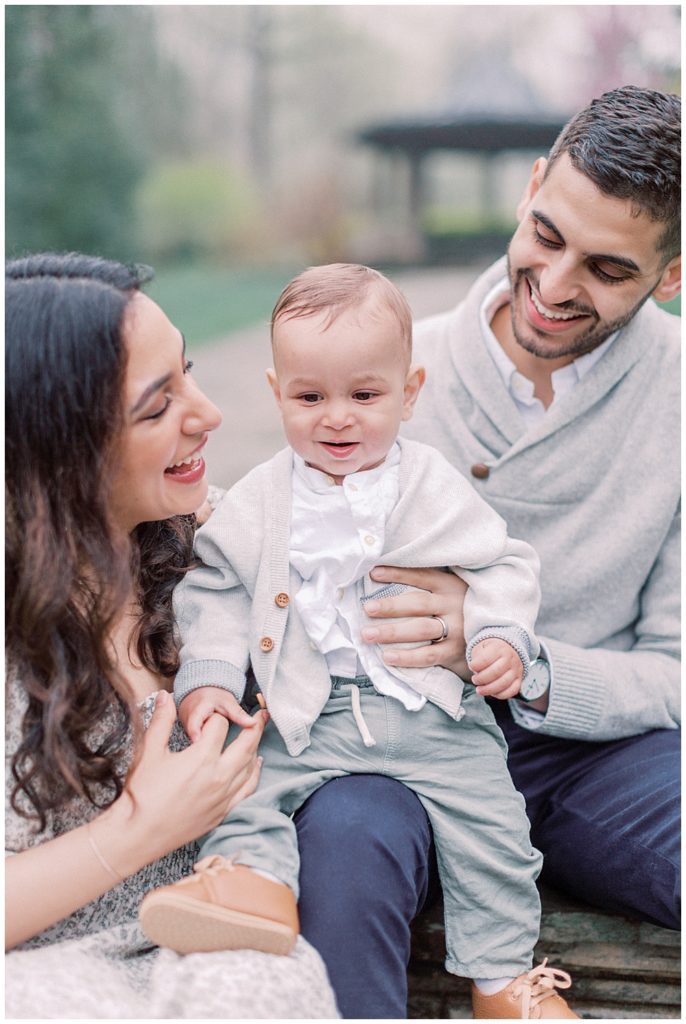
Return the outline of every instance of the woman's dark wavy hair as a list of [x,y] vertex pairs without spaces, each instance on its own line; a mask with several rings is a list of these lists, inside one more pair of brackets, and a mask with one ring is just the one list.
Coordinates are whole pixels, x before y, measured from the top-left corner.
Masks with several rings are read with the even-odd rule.
[[[46,813],[78,793],[97,807],[108,806],[122,791],[132,726],[132,694],[113,664],[108,639],[113,623],[134,590],[142,609],[136,640],[137,654],[145,666],[168,677],[177,669],[171,602],[172,588],[191,561],[194,515],[139,525],[130,537],[117,532],[108,514],[111,471],[123,422],[122,394],[127,359],[122,330],[127,304],[152,274],[151,270],[78,254],[45,253],[14,260],[6,265],[6,635],[9,677],[24,689],[28,701],[20,745],[12,761],[14,810],[46,827]],[[101,742],[93,746],[94,726],[112,722]]]
[[563,153],[568,153],[574,167],[588,176],[604,194],[633,202],[637,212],[644,211],[650,219],[665,226],[657,244],[665,265],[681,251],[680,199],[681,195],[681,100],[679,96],[633,86],[623,86],[595,99],[565,126],[550,152],[546,175]]

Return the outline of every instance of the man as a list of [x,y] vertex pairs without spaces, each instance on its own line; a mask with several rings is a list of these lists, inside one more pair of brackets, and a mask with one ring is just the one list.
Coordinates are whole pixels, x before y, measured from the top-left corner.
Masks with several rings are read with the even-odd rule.
[[[529,541],[541,557],[543,602],[537,629],[543,651],[523,701],[491,702],[510,747],[510,772],[526,799],[534,843],[545,855],[543,878],[583,901],[672,928],[679,927],[679,493],[679,321],[655,306],[680,292],[680,100],[648,90],[625,86],[594,101],[566,126],[547,159],[537,160],[517,212],[519,223],[506,257],[482,276],[458,308],[416,325],[414,358],[427,367],[427,383],[407,435],[434,445],[479,487],[483,496],[506,520],[510,535]],[[372,1006],[375,988],[403,992],[400,974],[409,951],[409,919],[423,897],[429,841],[426,823],[405,798],[402,810],[392,798],[383,804],[383,891],[374,895],[378,942],[364,951],[381,981],[352,964]],[[438,571],[384,568],[376,577],[422,585],[427,595],[378,601],[366,639],[383,643],[441,637],[437,615],[448,625],[449,639],[421,648],[389,651],[385,659],[404,665],[440,663],[469,679],[461,633],[461,582]],[[373,834],[371,806],[387,799],[389,781],[356,779],[355,807],[357,835]],[[345,1016],[372,1015],[352,1012],[321,926],[309,925],[311,897],[304,893],[303,930],[324,955]],[[400,1016],[388,999],[376,1001],[376,1016]],[[306,804],[300,825],[308,841]],[[333,918],[320,903],[321,922]]]

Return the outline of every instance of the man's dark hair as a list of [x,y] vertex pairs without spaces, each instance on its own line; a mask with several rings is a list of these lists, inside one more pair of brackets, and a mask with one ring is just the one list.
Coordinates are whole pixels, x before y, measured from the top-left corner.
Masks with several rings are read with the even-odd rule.
[[680,252],[681,101],[679,96],[633,86],[626,86],[604,94],[575,116],[564,128],[550,151],[546,175],[562,154],[568,153],[574,167],[590,178],[603,193],[613,197],[630,200],[636,206],[636,216],[642,211],[652,220],[666,226],[657,243],[665,264]]

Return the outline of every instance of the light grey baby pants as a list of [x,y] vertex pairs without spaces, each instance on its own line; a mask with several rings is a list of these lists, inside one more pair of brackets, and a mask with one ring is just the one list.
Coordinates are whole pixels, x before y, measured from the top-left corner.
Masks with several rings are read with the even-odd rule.
[[[476,695],[472,684],[465,684],[463,699],[464,717],[457,722],[429,701],[419,712],[410,712],[395,698],[382,696],[365,676],[352,680],[333,677],[330,697],[312,729],[310,745],[296,757],[291,757],[271,720],[259,747],[264,759],[258,791],[243,801],[204,840],[199,856],[216,854],[271,873],[298,892],[299,860],[295,828],[291,816],[315,790],[331,778],[358,773],[387,775],[404,783],[417,794],[427,813],[433,830],[444,900],[448,971],[465,977],[492,978],[517,976],[530,968],[540,922],[540,902],[535,882],[541,867],[542,855],[531,846],[523,797],[515,790],[507,768],[505,741],[485,700]],[[353,714],[350,685],[359,686],[362,716],[377,745],[365,747]]]

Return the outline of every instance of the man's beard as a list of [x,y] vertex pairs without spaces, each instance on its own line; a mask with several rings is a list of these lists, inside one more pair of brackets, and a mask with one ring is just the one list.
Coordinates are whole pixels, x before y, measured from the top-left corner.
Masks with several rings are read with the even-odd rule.
[[528,280],[535,280],[533,273],[529,268],[518,270],[514,282],[508,253],[507,266],[511,292],[511,318],[513,333],[518,344],[526,351],[540,358],[553,359],[570,356],[575,358],[592,351],[631,321],[642,306],[652,294],[652,287],[629,312],[613,321],[602,321],[595,310],[588,307],[576,310],[573,303],[559,305],[561,312],[579,312],[594,318],[590,326],[579,334],[566,341],[561,340],[559,336],[543,337],[530,326],[531,335],[526,335],[519,329],[515,312],[518,308],[516,298],[518,289],[529,288]]

